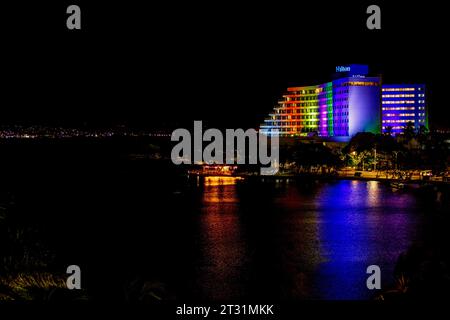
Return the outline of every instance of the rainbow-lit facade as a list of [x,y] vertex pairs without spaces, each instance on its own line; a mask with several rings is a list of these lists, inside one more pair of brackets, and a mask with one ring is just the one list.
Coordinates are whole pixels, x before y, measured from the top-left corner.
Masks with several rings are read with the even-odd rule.
[[[396,125],[392,133],[396,134],[401,131],[401,123],[406,124],[402,119],[411,119],[405,114],[412,114],[412,111],[408,113],[402,112],[403,105],[397,106],[394,102],[409,104],[410,100],[403,101],[397,93],[401,94],[405,88],[415,88],[417,92],[425,90],[423,85],[404,86],[400,85],[382,85],[380,77],[367,77],[368,69],[367,65],[336,66],[337,79],[320,85],[297,87],[289,87],[271,113],[260,127],[260,131],[267,134],[276,134],[289,137],[304,136],[314,133],[322,137],[335,137],[345,140],[359,132],[371,132],[376,134],[386,130],[389,122],[402,118],[397,122],[391,122]],[[414,99],[416,110],[413,117],[416,124],[426,123],[425,108],[425,99],[423,94],[417,93],[417,99]]]
[[382,86],[382,129],[383,133],[389,133],[396,135],[402,132],[409,121],[414,125],[415,130],[418,131],[421,125],[428,128],[428,119],[426,110],[425,95],[425,85],[421,84],[410,85],[406,84],[391,84]]

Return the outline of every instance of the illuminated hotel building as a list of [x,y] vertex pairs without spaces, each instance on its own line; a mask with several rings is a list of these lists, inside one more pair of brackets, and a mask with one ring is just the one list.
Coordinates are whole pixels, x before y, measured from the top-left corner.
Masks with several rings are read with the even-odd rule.
[[[425,119],[424,98],[424,85],[405,86],[401,85],[381,85],[381,77],[367,77],[368,66],[364,65],[336,66],[336,72],[339,78],[330,82],[319,85],[287,88],[286,92],[260,127],[260,131],[267,134],[277,134],[281,136],[306,136],[313,131],[322,137],[334,137],[338,139],[346,140],[359,132],[366,132],[379,133],[392,123],[393,133],[398,133],[402,129],[393,129],[402,126],[400,122],[389,122],[414,119],[414,123],[420,124]],[[414,100],[417,111],[403,112],[401,108],[414,99],[400,96],[404,91],[414,87],[416,96]],[[415,115],[407,118],[405,114],[414,114]],[[387,110],[391,104],[393,108],[400,108]],[[397,107],[396,102],[403,105]]]
[[428,121],[425,100],[425,86],[423,85],[391,84],[382,86],[382,129],[383,133],[390,131],[394,135],[401,133],[408,122],[412,123],[416,131],[422,126],[428,127]]

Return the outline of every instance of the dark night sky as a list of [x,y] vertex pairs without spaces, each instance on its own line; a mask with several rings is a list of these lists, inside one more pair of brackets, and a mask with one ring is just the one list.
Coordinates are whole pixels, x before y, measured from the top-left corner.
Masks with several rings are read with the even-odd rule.
[[[377,2],[382,10],[382,31],[368,31],[365,26],[365,9],[371,2],[327,4],[319,1],[309,4],[258,3],[244,6],[227,1],[214,1],[207,5],[185,2],[181,5],[170,2],[142,5],[143,1],[32,1],[2,5],[0,23],[2,38],[2,101],[0,111],[0,124],[23,123],[106,126],[118,124],[151,127],[191,125],[193,120],[204,120],[208,126],[253,128],[259,124],[288,85],[308,85],[328,81],[335,66],[348,63],[369,63],[373,72],[384,73],[384,82],[424,82],[429,86],[430,124],[441,127],[449,127],[446,95],[449,90],[445,76],[449,74],[448,28],[443,6],[429,2],[417,4],[407,2],[392,4]],[[82,31],[68,31],[65,26],[65,10],[68,4],[80,4],[82,11]]]

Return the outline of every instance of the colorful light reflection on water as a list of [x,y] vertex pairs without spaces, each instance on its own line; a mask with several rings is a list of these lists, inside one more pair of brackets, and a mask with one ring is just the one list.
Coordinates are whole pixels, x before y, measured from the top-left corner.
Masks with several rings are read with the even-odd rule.
[[[200,226],[200,247],[202,259],[198,263],[199,276],[198,284],[204,297],[210,299],[233,299],[250,296],[261,287],[261,283],[269,283],[267,296],[289,299],[368,299],[375,293],[366,289],[366,267],[374,263],[381,267],[383,285],[391,284],[393,269],[397,259],[420,235],[418,226],[421,217],[414,195],[406,193],[396,193],[386,186],[374,181],[342,181],[318,184],[305,187],[300,184],[273,184],[265,187],[265,195],[261,197],[256,196],[262,184],[246,189],[237,188],[236,180],[224,183],[215,178],[204,182]],[[252,198],[254,205],[249,205],[248,197]],[[257,228],[263,228],[264,232],[258,232]]]

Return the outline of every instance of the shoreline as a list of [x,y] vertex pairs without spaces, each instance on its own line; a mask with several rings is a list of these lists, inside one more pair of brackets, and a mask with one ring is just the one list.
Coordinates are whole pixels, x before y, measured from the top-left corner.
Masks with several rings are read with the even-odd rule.
[[280,180],[278,179],[286,180],[293,179],[291,180],[304,179],[327,180],[346,180],[369,181],[391,182],[414,185],[450,185],[450,181],[426,180],[415,179],[411,180],[405,180],[393,178],[374,177],[347,175],[314,174],[307,174],[285,175],[269,175],[265,176],[253,174],[235,174],[231,175],[219,174],[215,174],[189,173],[189,176],[210,177],[223,177],[252,179],[275,180]]

